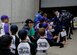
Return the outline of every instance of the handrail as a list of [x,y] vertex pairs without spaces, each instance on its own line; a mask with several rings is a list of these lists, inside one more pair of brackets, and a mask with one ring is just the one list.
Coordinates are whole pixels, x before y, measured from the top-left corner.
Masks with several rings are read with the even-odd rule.
[[13,22],[9,23],[10,25],[13,24],[25,23],[25,21],[21,21],[23,22]]

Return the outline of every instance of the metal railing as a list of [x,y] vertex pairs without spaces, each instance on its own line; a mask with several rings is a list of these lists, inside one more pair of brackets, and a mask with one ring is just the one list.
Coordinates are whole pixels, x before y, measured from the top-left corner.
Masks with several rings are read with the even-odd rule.
[[22,23],[22,24],[26,22],[24,21],[20,21],[22,22],[12,22],[8,23],[11,25],[12,24],[18,24]]

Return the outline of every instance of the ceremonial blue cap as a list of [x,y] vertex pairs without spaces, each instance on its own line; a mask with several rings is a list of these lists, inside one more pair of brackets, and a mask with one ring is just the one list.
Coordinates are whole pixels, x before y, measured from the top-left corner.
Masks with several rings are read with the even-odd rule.
[[44,22],[45,20],[45,18],[41,18],[40,21],[40,22]]
[[50,18],[49,20],[48,18],[47,22],[51,22]]
[[43,27],[46,28],[47,28],[48,24],[47,23],[43,23]]

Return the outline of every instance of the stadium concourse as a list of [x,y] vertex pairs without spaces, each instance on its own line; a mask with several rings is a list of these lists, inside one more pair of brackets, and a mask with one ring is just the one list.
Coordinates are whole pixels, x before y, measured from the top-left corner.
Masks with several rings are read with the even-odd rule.
[[64,48],[61,48],[61,49],[57,47],[51,47],[48,51],[48,55],[77,55],[77,30],[75,30],[74,33],[74,35],[72,35],[72,40],[68,40],[67,43]]

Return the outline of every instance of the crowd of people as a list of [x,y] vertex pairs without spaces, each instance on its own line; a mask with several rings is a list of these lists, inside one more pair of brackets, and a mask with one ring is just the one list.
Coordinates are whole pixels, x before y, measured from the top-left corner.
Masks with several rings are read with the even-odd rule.
[[[46,55],[48,54],[47,51],[50,47],[56,46],[60,46],[58,47],[63,48],[66,43],[68,39],[72,39],[71,36],[72,33],[73,35],[72,28],[72,14],[69,12],[65,10],[63,10],[60,12],[56,10],[57,11],[54,11],[55,16],[52,18],[48,18],[46,13],[42,12],[43,11],[39,11],[35,16],[34,21],[30,19],[27,19],[25,22],[25,24],[21,30],[18,30],[18,26],[15,24],[9,25],[9,17],[5,15],[2,15],[1,17],[0,32],[0,55]],[[10,25],[10,29],[9,27]]]

